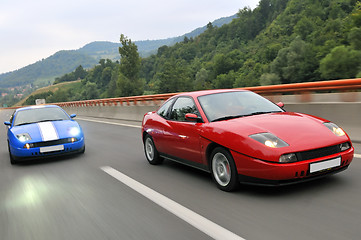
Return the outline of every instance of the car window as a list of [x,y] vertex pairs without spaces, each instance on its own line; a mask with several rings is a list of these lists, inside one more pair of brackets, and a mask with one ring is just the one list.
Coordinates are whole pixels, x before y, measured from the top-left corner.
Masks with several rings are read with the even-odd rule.
[[172,120],[181,121],[186,121],[185,116],[187,113],[191,113],[195,114],[199,116],[199,113],[192,99],[188,97],[178,97],[172,108],[171,113],[170,119]]
[[170,99],[172,100],[169,100],[162,105],[157,112],[157,114],[158,114],[162,117],[168,119],[168,114],[170,106],[171,106],[174,101],[174,99]]
[[263,97],[255,93],[246,91],[237,91],[233,92],[226,92],[206,95],[198,97],[198,100],[201,106],[207,117],[210,122],[226,118],[239,117],[260,114],[275,112],[283,112],[284,110],[279,107],[275,104],[271,102]]
[[67,114],[61,109],[57,107],[45,107],[43,108],[32,108],[24,110],[18,111],[16,115],[15,116],[14,122],[14,126],[19,125],[34,123],[44,121],[70,120]]

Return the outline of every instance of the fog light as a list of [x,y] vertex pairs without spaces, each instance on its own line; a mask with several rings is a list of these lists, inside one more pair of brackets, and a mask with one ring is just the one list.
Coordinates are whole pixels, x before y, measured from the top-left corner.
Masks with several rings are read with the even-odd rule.
[[351,146],[349,142],[344,142],[346,143],[343,143],[339,145],[340,151],[345,151],[351,148]]
[[24,148],[29,149],[30,149],[30,146],[27,142],[24,146]]
[[296,154],[292,153],[288,154],[285,154],[280,156],[279,161],[281,163],[288,163],[295,162],[297,161],[297,157]]

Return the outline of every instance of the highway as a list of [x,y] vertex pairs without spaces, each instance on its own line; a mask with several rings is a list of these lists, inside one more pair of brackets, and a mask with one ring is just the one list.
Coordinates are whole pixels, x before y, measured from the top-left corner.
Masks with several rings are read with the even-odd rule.
[[[144,155],[139,123],[122,123],[114,120],[90,119],[86,120],[80,117],[75,119],[82,125],[86,140],[86,154],[14,165],[10,165],[6,141],[6,126],[0,132],[0,240],[7,240],[103,240],[134,239],[138,240],[217,239],[243,239],[251,240],[314,239],[360,239],[361,231],[361,154],[361,144],[355,144],[357,154],[348,170],[320,180],[279,188],[270,188],[243,185],[238,191],[231,193],[222,192],[215,186],[209,174],[175,163],[167,161],[157,167],[148,164]],[[2,110],[0,114],[0,121],[8,121],[12,110]]]

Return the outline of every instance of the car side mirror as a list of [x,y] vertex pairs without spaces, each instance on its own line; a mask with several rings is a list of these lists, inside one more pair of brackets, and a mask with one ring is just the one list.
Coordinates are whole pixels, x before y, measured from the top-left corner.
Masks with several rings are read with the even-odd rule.
[[198,116],[196,114],[188,113],[185,115],[185,119],[188,121],[193,122],[202,122],[202,119]]
[[9,121],[5,121],[4,124],[5,125],[7,126],[11,126],[11,123]]
[[70,118],[75,118],[76,116],[76,114],[72,114],[71,113]]
[[276,105],[282,108],[284,107],[284,103],[282,102],[278,102]]

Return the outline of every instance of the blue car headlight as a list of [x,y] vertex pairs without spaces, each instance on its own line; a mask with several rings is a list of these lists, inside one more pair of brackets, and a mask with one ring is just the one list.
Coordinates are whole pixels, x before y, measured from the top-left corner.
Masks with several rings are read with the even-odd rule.
[[80,128],[76,127],[71,127],[69,130],[69,134],[72,136],[78,136],[81,132]]
[[264,132],[266,133],[261,133],[250,135],[248,136],[251,138],[263,144],[268,147],[275,148],[279,148],[289,146],[289,144],[288,144],[284,141],[271,133]]
[[22,133],[20,134],[16,134],[17,139],[22,142],[25,142],[31,140],[31,138],[29,134],[27,133]]

